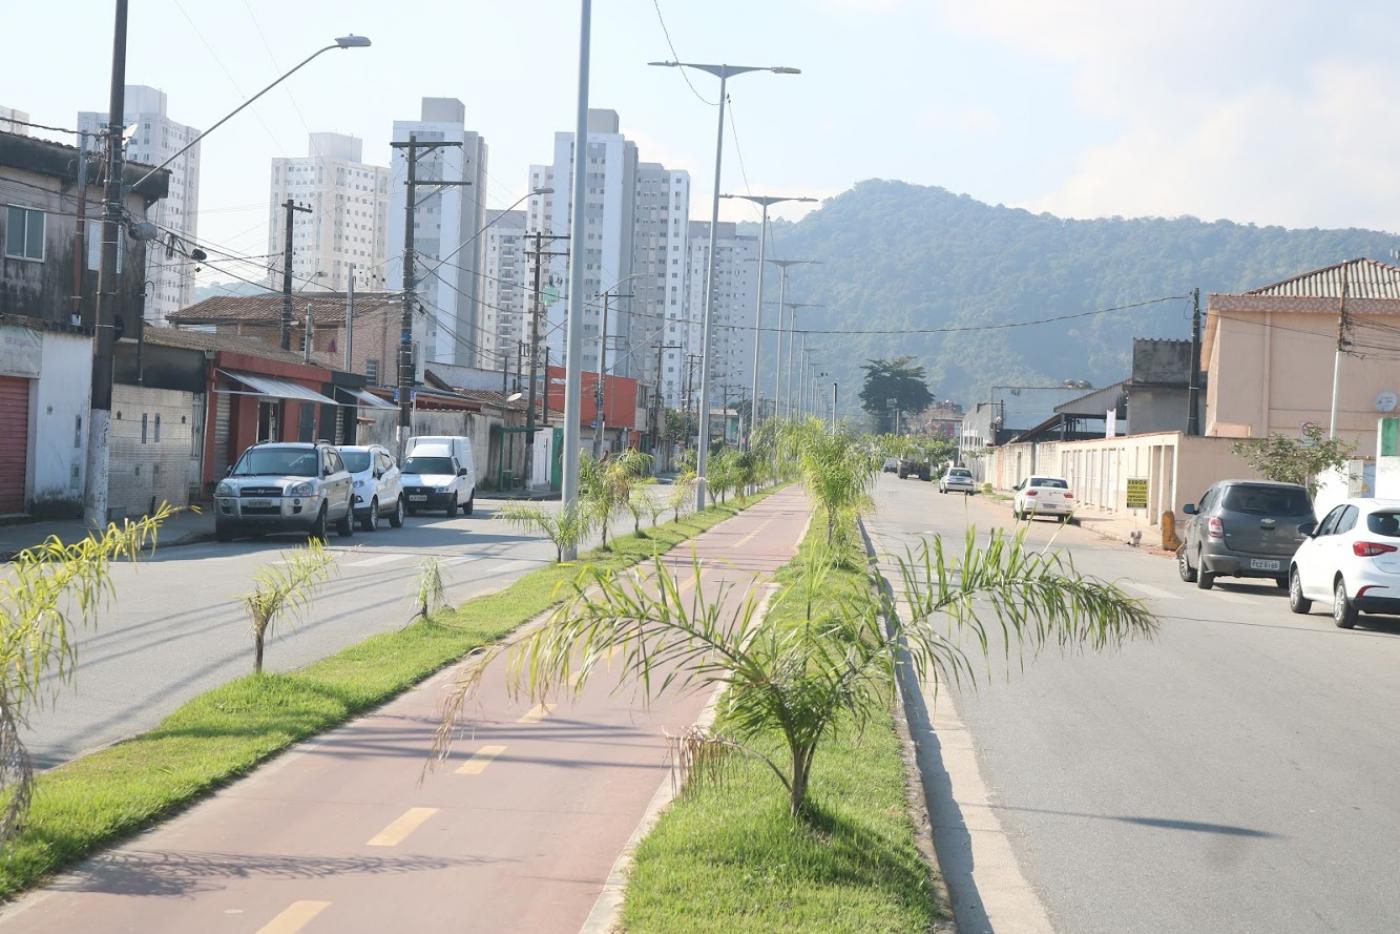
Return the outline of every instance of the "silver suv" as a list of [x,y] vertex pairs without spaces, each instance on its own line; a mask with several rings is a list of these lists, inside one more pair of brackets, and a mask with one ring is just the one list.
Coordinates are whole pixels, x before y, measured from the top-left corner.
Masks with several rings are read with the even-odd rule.
[[1219,576],[1273,579],[1280,589],[1288,590],[1290,561],[1314,526],[1314,511],[1305,486],[1265,481],[1227,480],[1212,485],[1196,504],[1186,504],[1183,511],[1192,518],[1186,522],[1178,555],[1179,574],[1184,581],[1196,583],[1200,589],[1210,589]]
[[257,444],[247,449],[215,489],[215,513],[216,539],[226,543],[237,535],[298,530],[323,541],[332,522],[341,538],[353,535],[352,479],[335,447],[325,442],[307,443],[271,442]]

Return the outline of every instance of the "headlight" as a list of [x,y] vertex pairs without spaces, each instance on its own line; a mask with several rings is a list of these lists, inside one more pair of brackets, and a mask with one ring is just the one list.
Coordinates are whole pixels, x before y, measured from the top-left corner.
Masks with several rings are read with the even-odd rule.
[[216,497],[231,497],[236,496],[236,492],[232,485],[226,481],[221,481],[216,485],[215,494]]
[[286,491],[286,495],[294,497],[309,497],[315,494],[315,489],[314,484],[307,482],[301,482],[287,487]]
[[352,486],[356,489],[360,489],[365,485],[365,481],[361,479],[355,479]]
[[445,485],[437,488],[437,492],[442,493],[446,493],[451,492],[452,488],[451,485]]

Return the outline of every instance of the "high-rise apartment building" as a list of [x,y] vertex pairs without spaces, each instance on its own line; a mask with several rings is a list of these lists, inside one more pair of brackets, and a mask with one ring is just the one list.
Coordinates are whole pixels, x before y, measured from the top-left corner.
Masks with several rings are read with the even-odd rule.
[[[734,222],[721,222],[718,227],[716,246],[717,258],[714,281],[715,296],[711,329],[710,405],[720,405],[727,397],[732,405],[747,395],[751,384],[754,312],[757,298],[758,270],[758,240],[756,236],[738,234]],[[703,345],[702,325],[705,309],[705,288],[709,257],[710,223],[690,221],[688,281],[689,303],[685,333],[689,353],[699,354]],[[676,372],[684,379],[684,367]],[[698,386],[698,374],[693,382]]]
[[287,211],[282,207],[289,198],[297,205],[310,208],[310,213],[293,212],[293,289],[346,291],[352,266],[356,271],[356,287],[375,289],[382,287],[388,240],[389,168],[365,164],[362,160],[362,140],[352,136],[326,132],[310,134],[307,157],[280,157],[272,159],[268,253],[272,288],[280,288]]
[[661,390],[666,404],[679,407],[683,389],[688,300],[687,277],[690,247],[689,203],[691,178],[684,170],[670,170],[657,163],[639,163],[636,177],[633,279],[629,291],[633,292],[631,350],[638,376],[651,385],[656,382],[658,351],[661,363]]
[[[479,235],[486,222],[487,176],[487,144],[480,135],[465,128],[465,104],[454,98],[422,98],[420,119],[393,122],[393,141],[445,142],[461,144],[419,151],[415,174],[419,184],[414,212],[416,293],[426,316],[425,346],[421,348],[424,361],[476,366],[481,355],[483,335],[480,304],[483,292],[486,238]],[[403,288],[402,254],[407,174],[407,149],[393,149],[390,184],[389,253],[390,288]],[[434,188],[433,180],[470,183]]]
[[27,124],[31,116],[26,112],[2,105],[0,105],[0,131],[26,136],[30,135]]
[[[587,150],[584,242],[554,241],[554,250],[566,249],[583,263],[584,296],[582,369],[595,371],[599,368],[604,289],[619,296],[608,301],[607,343],[603,358],[605,371],[623,376],[645,375],[645,361],[638,360],[631,343],[637,324],[632,315],[634,298],[619,297],[632,293],[634,218],[638,165],[636,145],[620,134],[618,113],[610,110],[589,110]],[[530,196],[527,208],[527,230],[556,235],[570,235],[574,148],[574,133],[558,131],[555,135],[552,163],[530,166],[531,189],[553,188],[553,194]],[[550,341],[552,357],[563,362],[564,320],[568,298],[562,297],[548,305],[546,320],[552,330]],[[567,282],[569,260],[559,256],[548,266],[554,278]]]
[[[167,117],[167,95],[162,91],[147,86],[129,85],[125,87],[125,123],[129,130],[125,153],[127,160],[155,166],[162,163],[199,135],[199,131]],[[168,196],[151,206],[148,219],[160,229],[160,242],[171,247],[169,237],[173,235],[187,242],[197,241],[197,231],[200,145],[195,145],[168,166],[170,176]],[[159,248],[153,245],[147,248],[145,277],[147,282],[144,316],[147,321],[161,324],[172,313],[191,304],[194,287],[193,264],[187,261],[180,250]],[[78,131],[95,134],[103,130],[108,118],[107,112],[84,111],[78,114]],[[100,206],[93,206],[94,214],[100,211]]]
[[529,340],[527,312],[531,309],[533,260],[526,254],[526,212],[488,210],[485,240],[485,271],[482,286],[480,369],[496,370],[513,366],[520,342]]

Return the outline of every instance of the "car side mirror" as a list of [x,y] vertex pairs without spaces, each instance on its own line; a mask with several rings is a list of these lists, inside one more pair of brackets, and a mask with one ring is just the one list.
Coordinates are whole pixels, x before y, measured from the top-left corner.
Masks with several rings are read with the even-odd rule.
[[463,467],[458,470],[457,475],[459,477],[468,477],[468,472],[467,468]]
[[327,478],[331,476],[333,472],[331,467],[325,466],[322,470],[322,477]]
[[234,469],[235,465],[230,465],[226,468],[225,475],[228,476],[232,476]]
[[1196,505],[1192,503],[1188,503],[1183,506],[1183,513],[1186,515],[1197,515],[1197,510]]
[[1315,522],[1305,522],[1298,527],[1299,534],[1309,537],[1315,537],[1317,527]]

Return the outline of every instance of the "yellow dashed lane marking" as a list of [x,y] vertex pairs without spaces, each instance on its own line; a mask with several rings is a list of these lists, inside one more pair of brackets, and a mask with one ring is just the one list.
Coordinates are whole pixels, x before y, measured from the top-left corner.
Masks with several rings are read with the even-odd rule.
[[473,775],[482,773],[490,763],[507,748],[503,745],[484,745],[456,770],[456,774]]
[[275,917],[267,924],[258,930],[258,934],[294,934],[304,928],[313,918],[330,905],[329,901],[300,900],[294,902]]
[[772,523],[775,520],[770,518],[762,523],[752,531],[737,542],[733,547],[737,549],[745,546]]
[[545,703],[539,703],[519,719],[517,722],[523,724],[529,724],[536,723],[548,716],[552,711],[553,705]]
[[368,841],[367,846],[388,847],[398,845],[427,820],[437,813],[438,809],[417,807],[411,808]]

